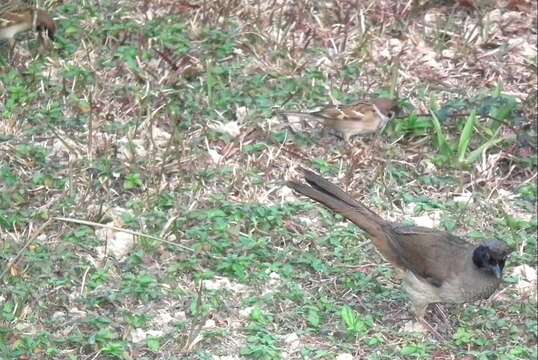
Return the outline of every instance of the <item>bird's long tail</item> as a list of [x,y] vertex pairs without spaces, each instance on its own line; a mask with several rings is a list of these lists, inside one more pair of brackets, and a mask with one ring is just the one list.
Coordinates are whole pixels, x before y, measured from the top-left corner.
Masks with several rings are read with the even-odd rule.
[[316,114],[314,113],[300,112],[287,111],[283,111],[285,112],[281,112],[277,113],[282,117],[286,119],[285,120],[293,122],[297,122],[300,121],[299,119],[311,120],[318,121],[318,122],[323,120],[320,116],[316,116]]
[[394,251],[394,246],[387,231],[390,229],[390,224],[378,215],[354,199],[348,194],[338,187],[310,171],[303,169],[304,174],[307,184],[302,184],[291,181],[287,182],[287,186],[304,195],[322,204],[328,208],[343,216],[368,233],[378,250],[389,260],[399,261]]

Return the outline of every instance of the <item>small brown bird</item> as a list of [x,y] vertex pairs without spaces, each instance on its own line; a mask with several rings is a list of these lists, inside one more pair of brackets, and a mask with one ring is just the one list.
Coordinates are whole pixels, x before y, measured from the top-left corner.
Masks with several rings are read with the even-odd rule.
[[417,320],[423,320],[428,303],[462,303],[489,298],[501,283],[502,273],[507,257],[511,251],[503,242],[492,240],[477,246],[446,232],[423,227],[402,225],[388,222],[355,200],[342,190],[319,176],[307,170],[303,170],[307,184],[288,182],[288,186],[300,193],[322,204],[345,217],[368,233],[379,252],[403,274],[404,287],[412,301]]
[[398,110],[398,106],[396,102],[392,100],[384,98],[379,98],[369,102],[360,102],[350,105],[330,105],[325,107],[319,111],[310,113],[306,112],[281,112],[288,120],[290,116],[304,117],[322,121],[325,128],[337,130],[347,142],[352,136],[359,135],[364,135],[382,131],[390,120],[393,118]]
[[46,11],[41,9],[14,2],[0,7],[0,40],[8,40],[10,45],[10,54],[13,50],[15,45],[15,37],[18,33],[31,30],[40,33],[40,38],[47,47],[50,40],[54,40],[54,36],[56,31],[56,24]]

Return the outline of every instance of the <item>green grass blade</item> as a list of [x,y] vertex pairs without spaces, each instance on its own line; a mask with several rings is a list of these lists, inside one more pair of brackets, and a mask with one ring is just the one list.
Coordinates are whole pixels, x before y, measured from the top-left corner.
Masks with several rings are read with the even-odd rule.
[[457,152],[458,152],[458,162],[461,163],[465,161],[465,156],[473,134],[475,121],[476,121],[476,115],[474,109],[467,119],[463,130],[460,136]]
[[494,146],[504,140],[503,138],[498,138],[498,134],[499,134],[501,128],[498,128],[497,130],[489,140],[473,151],[471,152],[465,160],[466,165],[467,164],[471,164],[478,160],[482,154],[486,152],[490,147]]
[[432,116],[432,123],[433,123],[436,134],[437,142],[439,150],[441,154],[447,157],[451,157],[453,153],[448,143],[445,135],[442,130],[440,123],[440,122],[434,111],[430,109],[430,112]]

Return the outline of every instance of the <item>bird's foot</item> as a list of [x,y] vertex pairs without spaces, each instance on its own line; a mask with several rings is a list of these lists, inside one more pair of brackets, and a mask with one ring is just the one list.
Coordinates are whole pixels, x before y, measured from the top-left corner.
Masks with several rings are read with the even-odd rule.
[[404,326],[402,330],[404,332],[414,332],[424,334],[428,332],[428,326],[427,328],[426,323],[424,320],[420,321],[414,320],[410,320],[404,324]]
[[422,318],[418,319],[405,322],[402,332],[410,332],[419,333],[424,335],[428,333],[434,334],[432,335],[439,340],[446,340],[444,336],[439,333],[432,325]]

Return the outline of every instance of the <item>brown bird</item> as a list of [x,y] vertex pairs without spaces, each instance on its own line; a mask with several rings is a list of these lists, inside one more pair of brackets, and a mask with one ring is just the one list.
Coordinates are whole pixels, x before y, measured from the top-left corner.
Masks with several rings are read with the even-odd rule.
[[503,242],[491,240],[477,246],[470,243],[463,239],[445,232],[423,227],[395,224],[387,221],[354,199],[338,187],[310,171],[303,170],[307,184],[288,182],[287,185],[298,192],[320,203],[343,216],[368,233],[379,252],[402,273],[404,286],[412,301],[417,320],[423,320],[427,306],[431,303],[462,303],[489,298],[501,283],[502,273],[507,257],[511,251]]
[[396,102],[392,100],[384,98],[379,98],[369,102],[360,102],[350,105],[329,105],[316,112],[281,112],[287,119],[291,116],[309,118],[322,121],[325,128],[337,130],[347,142],[352,136],[359,135],[365,135],[383,131],[389,120],[393,118],[398,110],[398,106]]
[[39,32],[41,36],[40,38],[46,46],[50,40],[54,40],[54,36],[56,31],[56,24],[45,10],[35,8],[24,4],[14,2],[0,7],[0,40],[8,40],[10,45],[10,55],[15,47],[15,37],[18,33],[31,30],[35,32]]

